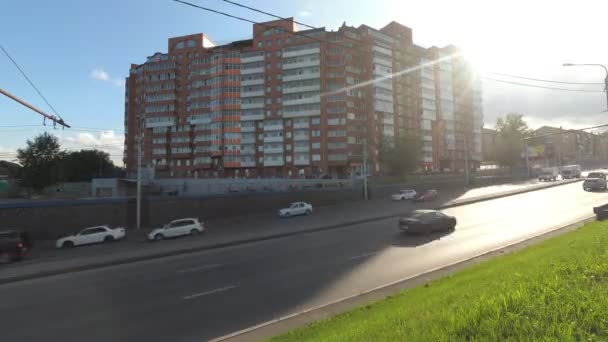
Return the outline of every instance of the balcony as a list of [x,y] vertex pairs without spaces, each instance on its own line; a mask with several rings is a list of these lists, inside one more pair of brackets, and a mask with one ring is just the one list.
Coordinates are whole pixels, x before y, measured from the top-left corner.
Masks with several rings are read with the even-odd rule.
[[284,151],[282,144],[280,147],[274,147],[276,148],[268,147],[264,146],[264,154],[272,154],[281,153],[281,155]]
[[310,159],[295,159],[293,162],[294,165],[310,165]]
[[264,116],[263,114],[241,114],[240,118],[242,122],[243,121],[248,121],[263,120]]
[[310,140],[310,137],[307,135],[294,135],[293,140],[296,141],[306,141]]
[[271,136],[267,137],[264,137],[264,140],[263,140],[265,143],[270,142],[283,142],[283,136]]
[[254,149],[244,149],[240,151],[240,155],[254,155],[256,154],[256,150]]
[[248,133],[255,132],[255,126],[241,126],[241,130],[240,128],[241,133]]
[[286,58],[300,56],[315,54],[319,54],[321,50],[317,47],[313,48],[311,48],[298,50],[292,51],[286,51],[282,53],[283,58]]
[[375,93],[377,94],[374,94],[374,98],[380,100],[391,102],[393,101],[393,97],[392,95],[388,95],[379,93]]
[[282,131],[283,129],[283,125],[281,124],[274,124],[272,125],[264,125],[264,131]]
[[175,118],[171,118],[170,120],[156,121],[154,121],[150,122],[148,118],[146,121],[145,126],[147,128],[161,127],[165,127],[174,126],[175,124]]
[[263,54],[259,54],[259,55],[243,57],[241,57],[240,62],[243,64],[249,63],[256,62],[264,61],[264,56]]
[[264,106],[264,102],[257,102],[255,103],[241,103],[241,109],[250,109],[263,108]]
[[291,75],[287,75],[283,76],[283,82],[296,81],[300,80],[315,79],[319,79],[320,77],[320,73],[318,72],[304,72],[301,74]]
[[252,97],[261,97],[265,95],[265,93],[263,89],[259,90],[253,91],[241,91],[241,98]]
[[311,60],[306,60],[298,62],[285,64],[282,65],[283,70],[287,70],[301,68],[319,66],[320,64],[320,60],[318,59],[315,59]]
[[241,80],[241,86],[261,85],[263,85],[265,82],[264,77],[250,80]]
[[300,123],[294,123],[293,126],[294,129],[305,129],[310,127],[309,123],[307,122],[304,122]]
[[309,146],[295,146],[293,150],[295,151],[293,152],[309,152],[310,148]]
[[188,118],[188,122],[193,125],[200,124],[208,124],[212,122],[211,118],[198,118],[194,119]]
[[268,159],[264,159],[263,164],[264,162],[264,166],[283,166],[284,164],[284,162],[282,158],[281,159],[273,160]]
[[241,75],[255,74],[259,73],[263,73],[264,71],[264,67],[257,67],[259,68],[255,68],[241,69]]
[[320,91],[320,86],[321,85],[317,84],[316,85],[312,85],[295,87],[291,87],[289,88],[283,87],[283,94],[298,93],[303,92],[316,91]]
[[241,161],[240,164],[241,167],[255,167],[256,165],[255,161]]
[[241,143],[242,144],[254,144],[255,142],[255,138],[242,138],[240,139]]
[[284,110],[283,117],[284,118],[290,118],[305,117],[316,116],[320,116],[320,109],[315,109],[311,110],[305,110],[294,112],[285,112]]
[[283,104],[284,106],[289,105],[311,104],[316,103],[320,103],[320,96],[312,96],[307,98],[288,100],[283,99]]

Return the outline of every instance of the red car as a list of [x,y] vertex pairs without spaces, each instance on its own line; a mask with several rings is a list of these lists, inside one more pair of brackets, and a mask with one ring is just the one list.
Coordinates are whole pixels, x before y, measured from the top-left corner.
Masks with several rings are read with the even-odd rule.
[[10,230],[0,231],[0,256],[6,256],[12,262],[21,260],[26,254],[28,250],[26,244],[23,240],[22,234],[16,231]]
[[438,198],[439,194],[437,190],[427,190],[426,192],[420,193],[416,196],[414,200],[417,202],[423,202],[432,201]]

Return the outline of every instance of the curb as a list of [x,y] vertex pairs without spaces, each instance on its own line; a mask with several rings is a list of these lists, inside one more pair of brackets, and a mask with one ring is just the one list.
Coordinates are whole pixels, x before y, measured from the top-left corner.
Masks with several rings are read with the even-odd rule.
[[[352,310],[365,303],[381,300],[389,295],[380,298],[366,299],[362,302],[352,303],[352,305],[348,305],[347,301],[357,301],[358,297],[371,296],[381,291],[391,290],[391,295],[422,284],[416,284],[399,288],[409,282],[415,282],[420,279],[426,282],[442,278],[444,276],[433,277],[434,273],[447,269],[450,274],[459,270],[448,270],[460,266],[464,266],[479,259],[503,252],[508,249],[523,245],[530,241],[541,239],[545,236],[568,231],[582,226],[587,223],[595,221],[595,216],[591,216],[586,218],[539,234],[528,238],[522,239],[501,247],[496,248],[486,252],[481,253],[472,257],[452,262],[443,266],[438,267],[395,281],[349,296],[337,299],[328,303],[283,316],[278,318],[225,335],[211,339],[210,342],[215,342],[228,341],[234,339],[237,341],[244,340],[246,341],[266,339],[306,325],[347,311]],[[292,319],[298,320],[297,325],[279,332],[273,332],[265,334],[262,332],[256,336],[256,331],[267,328],[273,325],[284,323]],[[345,309],[330,309],[341,305],[350,307]],[[302,315],[318,316],[307,319],[305,318],[301,319]],[[252,333],[254,336],[247,337]],[[398,287],[392,290],[391,287]]]
[[[119,260],[115,260],[96,262],[54,270],[44,271],[4,278],[0,278],[0,285],[16,282],[59,275],[63,274],[80,272],[95,269],[104,268],[143,261],[158,259],[173,256],[223,248],[252,243],[265,241],[318,232],[343,228],[354,225],[382,220],[401,216],[398,214],[390,214],[336,224],[300,230],[241,239],[213,244],[151,254],[124,258]],[[497,199],[520,194],[574,183],[581,180],[576,180],[572,181],[566,181],[546,186],[539,186],[528,189],[518,190],[470,199],[437,207],[435,209],[446,209],[486,201]]]

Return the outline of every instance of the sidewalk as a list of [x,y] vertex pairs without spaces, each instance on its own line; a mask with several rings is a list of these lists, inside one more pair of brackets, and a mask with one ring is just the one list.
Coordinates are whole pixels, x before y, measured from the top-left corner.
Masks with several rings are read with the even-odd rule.
[[80,247],[69,250],[55,250],[52,242],[43,242],[36,246],[29,257],[22,262],[0,266],[0,284],[10,282],[127,263],[206,250],[213,249],[319,231],[347,227],[355,224],[395,217],[414,209],[433,207],[439,209],[453,207],[571,183],[577,180],[535,184],[527,182],[516,184],[478,188],[468,192],[455,190],[442,193],[439,201],[430,203],[394,202],[384,198],[315,208],[313,215],[280,220],[272,213],[262,213],[258,215],[205,222],[207,229],[206,233],[194,238],[182,238],[153,243],[146,241],[145,235],[148,231],[129,232],[126,240],[114,243]]

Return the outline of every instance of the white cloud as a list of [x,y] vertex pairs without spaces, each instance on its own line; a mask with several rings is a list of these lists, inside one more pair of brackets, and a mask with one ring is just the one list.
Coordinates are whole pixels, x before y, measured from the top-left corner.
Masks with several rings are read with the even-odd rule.
[[303,17],[307,17],[311,15],[311,12],[306,10],[302,10],[298,12],[298,16]]
[[91,71],[89,76],[93,79],[98,81],[107,82],[112,84],[118,87],[124,87],[124,79],[118,78],[112,78],[108,72],[107,72],[102,68],[96,68]]
[[74,135],[66,136],[59,136],[61,146],[65,149],[72,151],[84,149],[97,149],[106,152],[110,155],[110,159],[117,165],[123,165],[122,156],[124,149],[124,136],[115,133],[115,131],[110,130],[97,133],[93,133],[85,132]]

